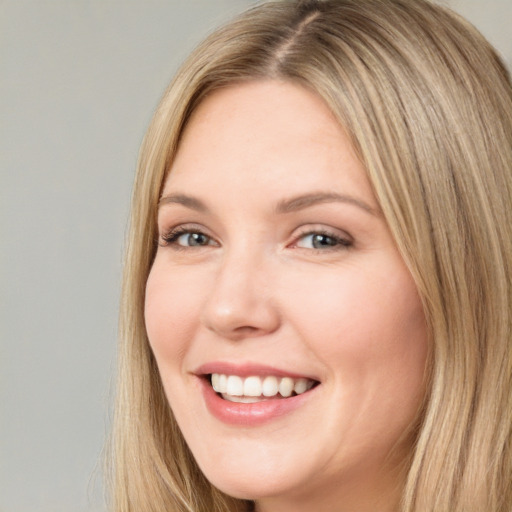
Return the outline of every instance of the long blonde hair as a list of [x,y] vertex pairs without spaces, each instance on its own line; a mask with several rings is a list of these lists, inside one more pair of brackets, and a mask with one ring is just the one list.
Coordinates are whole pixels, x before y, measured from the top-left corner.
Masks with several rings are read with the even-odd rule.
[[507,72],[489,43],[469,24],[445,8],[420,0],[365,0],[283,1],[258,5],[209,37],[190,57],[164,95],[143,142],[135,185],[122,296],[117,400],[112,448],[112,499],[114,512],[224,512],[249,509],[251,504],[225,496],[205,480],[185,444],[163,392],[144,326],[144,289],[156,247],[156,209],[163,181],[175,155],[186,120],[204,97],[217,89],[252,79],[280,79],[303,85],[324,99],[352,139],[398,247],[415,280],[422,299],[432,342],[429,364],[429,387],[403,493],[402,512],[510,512],[512,508],[512,203],[512,91]]

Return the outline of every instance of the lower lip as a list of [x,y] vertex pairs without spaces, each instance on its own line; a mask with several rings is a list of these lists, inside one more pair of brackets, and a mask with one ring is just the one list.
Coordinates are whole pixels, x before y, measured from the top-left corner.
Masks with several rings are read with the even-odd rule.
[[248,403],[231,402],[222,398],[214,391],[207,379],[201,378],[202,393],[207,407],[210,413],[216,418],[224,423],[242,426],[255,426],[260,425],[290,413],[302,406],[314,392],[316,388],[302,394],[287,398],[269,399],[260,402]]

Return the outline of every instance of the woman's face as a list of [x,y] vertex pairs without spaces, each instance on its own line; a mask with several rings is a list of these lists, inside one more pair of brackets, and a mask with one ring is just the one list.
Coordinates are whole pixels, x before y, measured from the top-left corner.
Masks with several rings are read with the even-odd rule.
[[147,283],[145,313],[147,331],[169,403],[186,440],[202,471],[213,484],[230,495],[257,500],[260,510],[330,510],[333,502],[336,510],[384,510],[392,509],[399,491],[398,466],[411,448],[402,436],[414,420],[424,394],[423,379],[427,348],[425,320],[414,282],[394,244],[362,166],[345,133],[321,99],[302,87],[273,80],[238,85],[213,93],[198,107],[188,124],[162,194],[158,213],[159,245]]

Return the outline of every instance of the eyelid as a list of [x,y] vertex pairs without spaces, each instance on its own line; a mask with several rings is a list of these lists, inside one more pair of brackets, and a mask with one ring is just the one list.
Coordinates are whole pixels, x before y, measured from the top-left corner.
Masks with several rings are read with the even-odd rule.
[[298,242],[305,237],[312,235],[321,235],[329,237],[339,242],[336,246],[327,247],[323,249],[323,251],[334,250],[339,250],[342,248],[347,249],[353,246],[354,240],[350,234],[346,232],[335,228],[327,227],[323,225],[308,225],[300,228],[298,233],[293,235],[293,240],[290,245],[300,249],[309,250],[320,250],[318,249],[306,248],[297,246]]
[[[208,230],[203,226],[193,223],[186,223],[184,224],[178,224],[170,227],[164,230],[159,230],[158,243],[161,247],[171,246],[176,250],[181,250],[186,249],[189,247],[176,243],[177,238],[185,234],[192,233],[202,234],[215,243],[202,246],[196,246],[196,248],[211,246],[219,246],[219,245],[214,236],[210,234]],[[194,248],[192,245],[189,248]]]
[[[290,248],[302,249],[302,250],[323,252],[347,249],[353,246],[354,240],[352,236],[344,230],[323,225],[317,224],[308,224],[298,227],[292,235],[292,240],[285,245]],[[176,250],[196,249],[215,246],[221,246],[213,234],[206,228],[202,224],[193,223],[181,223],[165,229],[159,229],[158,244],[163,247],[170,246]],[[305,237],[314,235],[322,235],[333,239],[337,242],[335,245],[318,248],[302,247],[298,246],[299,241]],[[205,245],[190,246],[178,244],[177,240],[181,235],[196,233],[203,235],[209,239],[209,243]]]

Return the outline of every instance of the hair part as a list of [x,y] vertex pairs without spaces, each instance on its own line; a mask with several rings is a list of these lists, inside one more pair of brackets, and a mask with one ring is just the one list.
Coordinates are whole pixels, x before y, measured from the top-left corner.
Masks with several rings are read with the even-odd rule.
[[248,503],[221,494],[202,475],[184,441],[167,402],[145,332],[144,317],[145,285],[157,247],[156,210],[160,194],[188,119],[204,98],[219,89],[254,80],[285,80],[301,85],[321,96],[347,132],[366,170],[375,194],[398,247],[416,283],[423,303],[431,340],[431,350],[426,377],[428,391],[419,421],[403,494],[402,512],[508,512],[512,497],[512,357],[510,347],[512,328],[512,90],[507,71],[491,46],[469,23],[445,8],[420,0],[369,0],[283,1],[258,5],[211,35],[188,59],[164,95],[143,142],[134,189],[122,295],[118,387],[113,442],[113,499],[115,512],[154,512],[158,511],[221,512],[248,510]]

